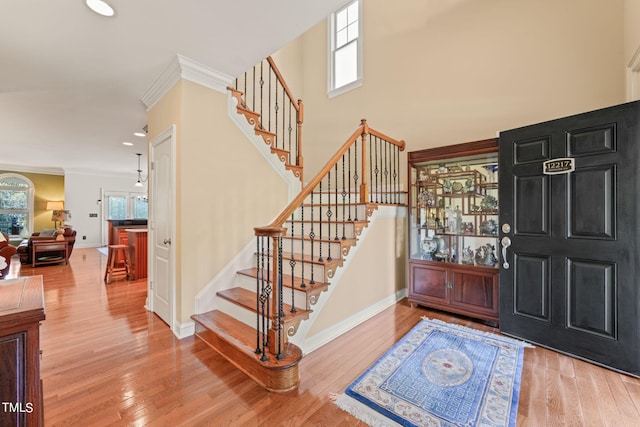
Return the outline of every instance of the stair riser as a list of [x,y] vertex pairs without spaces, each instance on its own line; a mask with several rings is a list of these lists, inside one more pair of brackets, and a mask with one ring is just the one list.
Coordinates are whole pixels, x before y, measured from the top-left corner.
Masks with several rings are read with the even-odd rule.
[[[316,223],[313,224],[313,232],[318,240],[322,234],[322,239],[333,239],[337,236],[340,240],[343,236],[346,238],[357,238],[359,234],[356,234],[356,226],[352,223],[338,223],[336,232],[336,223],[332,222],[331,224],[325,223],[320,224]],[[291,236],[300,237],[304,231],[304,236],[308,238],[308,237],[312,230],[311,223],[306,221],[304,224],[304,230],[303,229],[302,223],[294,223],[293,227],[289,222],[284,225],[287,230],[286,236]]]
[[[256,279],[254,278],[243,275],[237,275],[237,277],[234,281],[235,286],[238,286],[251,291],[255,292],[256,288]],[[305,292],[294,290],[294,301],[296,307],[302,307],[306,309],[310,309],[310,304],[307,300],[307,295]],[[288,304],[292,305],[291,294],[291,288],[285,286],[283,290],[284,296],[284,301]]]
[[[299,261],[296,261],[293,271],[293,275],[299,277],[303,277],[303,271],[305,281],[308,282],[311,280],[311,276],[312,270],[314,280],[318,282],[329,282],[335,272],[331,267],[325,268],[325,265],[319,264],[315,264],[308,262],[303,263]],[[290,260],[285,258],[283,261],[283,273],[290,275],[292,274],[290,263]],[[271,262],[271,258],[264,258],[270,262]]]
[[[306,206],[296,211],[296,218],[300,219],[303,213],[306,220],[311,220],[311,212],[313,209],[313,214],[314,220],[328,221],[330,219],[332,222],[339,221],[346,219],[357,220],[363,220],[367,219],[366,210],[366,205],[360,205],[342,206],[341,203],[337,206],[333,205],[329,206]],[[330,218],[328,215],[329,209],[331,213]]]
[[292,241],[293,243],[293,253],[301,254],[304,246],[304,255],[311,255],[312,251],[311,250],[313,245],[313,254],[317,259],[322,253],[322,257],[326,259],[329,255],[335,259],[344,258],[348,253],[351,245],[345,245],[345,249],[341,249],[342,247],[341,240],[337,241],[325,242],[314,241],[313,243],[309,240],[304,240],[283,238],[283,253],[292,253]]
[[[232,302],[224,298],[218,298],[218,302],[219,310],[229,315],[251,327],[255,329],[257,318],[256,313],[251,311]],[[270,320],[269,323],[270,328]]]

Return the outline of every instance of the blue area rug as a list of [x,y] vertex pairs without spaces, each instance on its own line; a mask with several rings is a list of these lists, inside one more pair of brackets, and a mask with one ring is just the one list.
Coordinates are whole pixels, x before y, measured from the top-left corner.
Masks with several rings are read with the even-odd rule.
[[336,400],[339,407],[372,426],[515,426],[524,348],[531,345],[513,339],[435,320],[424,319],[348,387]]

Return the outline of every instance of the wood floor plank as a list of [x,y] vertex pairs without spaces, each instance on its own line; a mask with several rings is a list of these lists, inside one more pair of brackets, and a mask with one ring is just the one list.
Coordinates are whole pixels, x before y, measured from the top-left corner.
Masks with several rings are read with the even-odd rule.
[[[119,279],[106,286],[102,280],[106,258],[94,249],[76,248],[67,266],[21,267],[17,257],[11,264],[10,277],[42,274],[44,279],[46,318],[41,327],[42,371],[45,426],[221,426],[326,426],[365,427],[362,423],[337,407],[328,395],[341,392],[359,375],[425,316],[490,332],[499,332],[491,326],[444,312],[410,307],[404,300],[304,357],[300,364],[301,383],[298,390],[282,394],[268,393],[201,341],[190,337],[178,341],[163,321],[145,310],[146,281],[129,282]],[[517,422],[519,426],[636,426],[640,416],[640,379],[614,372],[540,347],[525,349]]]

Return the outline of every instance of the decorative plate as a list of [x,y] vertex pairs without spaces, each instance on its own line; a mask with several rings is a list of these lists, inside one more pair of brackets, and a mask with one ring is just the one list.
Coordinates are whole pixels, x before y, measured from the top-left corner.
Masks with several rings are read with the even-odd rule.
[[453,192],[456,193],[461,193],[463,189],[463,185],[461,182],[457,182],[457,181],[453,183],[452,188]]

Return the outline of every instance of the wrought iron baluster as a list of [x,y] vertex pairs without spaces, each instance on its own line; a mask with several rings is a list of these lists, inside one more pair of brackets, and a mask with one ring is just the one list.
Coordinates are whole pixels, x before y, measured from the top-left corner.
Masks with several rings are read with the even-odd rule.
[[370,134],[369,139],[369,176],[370,174],[369,181],[370,185],[369,196],[369,201],[373,203],[373,171],[374,167],[373,160],[373,148],[372,150],[373,144],[373,139]]
[[278,340],[277,349],[277,354],[276,358],[280,360],[284,358],[282,351],[282,320],[285,316],[283,308],[283,302],[282,259],[282,236],[280,235],[276,238],[278,249],[278,275],[277,273],[278,281],[277,288],[278,302],[277,331],[277,342]]
[[278,115],[279,111],[278,94],[278,85],[279,81],[277,77],[274,72],[275,82],[275,88],[274,92],[275,98],[274,110],[275,114],[275,118],[274,122],[275,126],[274,135],[275,133],[274,139],[273,146],[277,148],[278,148]]
[[272,118],[271,109],[272,103],[271,99],[272,81],[272,71],[271,66],[269,63],[268,78],[268,101],[267,105],[268,111],[268,126],[267,130],[271,133],[271,124]]
[[260,87],[260,127],[264,129],[264,117],[263,113],[264,97],[264,62],[263,60],[260,64],[260,79],[259,83]]
[[356,191],[356,197],[355,216],[354,220],[358,222],[358,211],[360,199],[360,193],[358,185],[359,176],[358,175],[358,141],[354,145],[354,149],[355,159],[354,157],[355,170],[353,178],[354,180],[354,187]]
[[342,165],[342,240],[346,240],[346,202],[345,171],[345,160],[343,155],[341,159]]
[[252,83],[252,111],[256,112],[255,111],[256,107],[255,108],[256,96],[256,66],[254,65],[252,69],[253,76]]
[[314,244],[315,240],[314,223],[314,209],[315,211],[314,203],[314,193],[315,192],[311,191],[311,201],[310,205],[311,209],[311,230],[309,234],[311,245],[311,252],[310,265],[311,271],[310,276],[310,284],[315,284],[314,275],[314,267],[313,263],[314,259]]
[[261,236],[256,236],[256,272],[257,270],[256,279],[256,346],[255,353],[259,354],[262,352],[260,344],[261,343],[260,312],[260,297],[262,293],[263,284],[261,282],[262,278],[261,271],[261,266],[260,262],[261,258],[261,254],[260,245],[262,238]]
[[394,170],[393,175],[394,199],[394,203],[397,204],[399,203],[399,188],[397,179],[398,177],[398,168],[397,168],[399,160],[398,159],[398,147],[394,145],[394,151],[393,149],[394,157]]
[[378,137],[374,137],[375,157],[375,169],[374,169],[376,188],[375,192],[376,196],[375,201],[377,203],[379,202],[378,197],[379,189],[379,185],[378,180],[380,171],[378,165]]
[[336,215],[335,224],[335,240],[339,240],[338,233],[338,180],[338,165],[336,162],[335,167],[335,211]]
[[294,232],[294,215],[292,212],[291,219],[291,228],[290,226],[291,234],[290,238],[291,244],[291,257],[289,262],[291,269],[291,305],[292,307],[291,312],[293,313],[297,312],[295,305],[295,282],[294,284],[295,276],[295,267],[296,263],[294,251],[294,243],[295,239]]
[[389,147],[390,143],[386,141],[385,140],[384,151],[385,156],[384,169],[385,167],[384,172],[385,178],[384,176],[385,186],[385,198],[384,196],[385,203],[388,203],[389,187],[389,172],[388,168],[389,162]]
[[329,169],[328,174],[328,206],[326,214],[327,218],[328,226],[328,255],[327,260],[332,261],[331,252],[331,223],[332,212],[331,209],[331,193],[330,195],[331,187],[331,169]]
[[322,214],[322,179],[319,184],[319,199],[320,197],[319,204],[319,256],[318,261],[320,262],[324,262],[322,255],[323,237]]
[[351,199],[351,148],[350,146],[347,152],[348,166],[348,176],[347,174],[348,180],[348,221],[352,221],[351,210],[352,210]]
[[301,288],[306,288],[305,279],[305,271],[304,246],[304,241],[305,237],[304,232],[304,203],[302,203],[300,207],[301,215],[301,233],[300,233],[302,245],[301,246]]
[[292,154],[292,147],[291,143],[292,129],[293,131],[292,124],[292,101],[293,100],[289,99],[289,107],[288,128],[288,149],[289,153],[288,164],[292,164],[291,158]]

